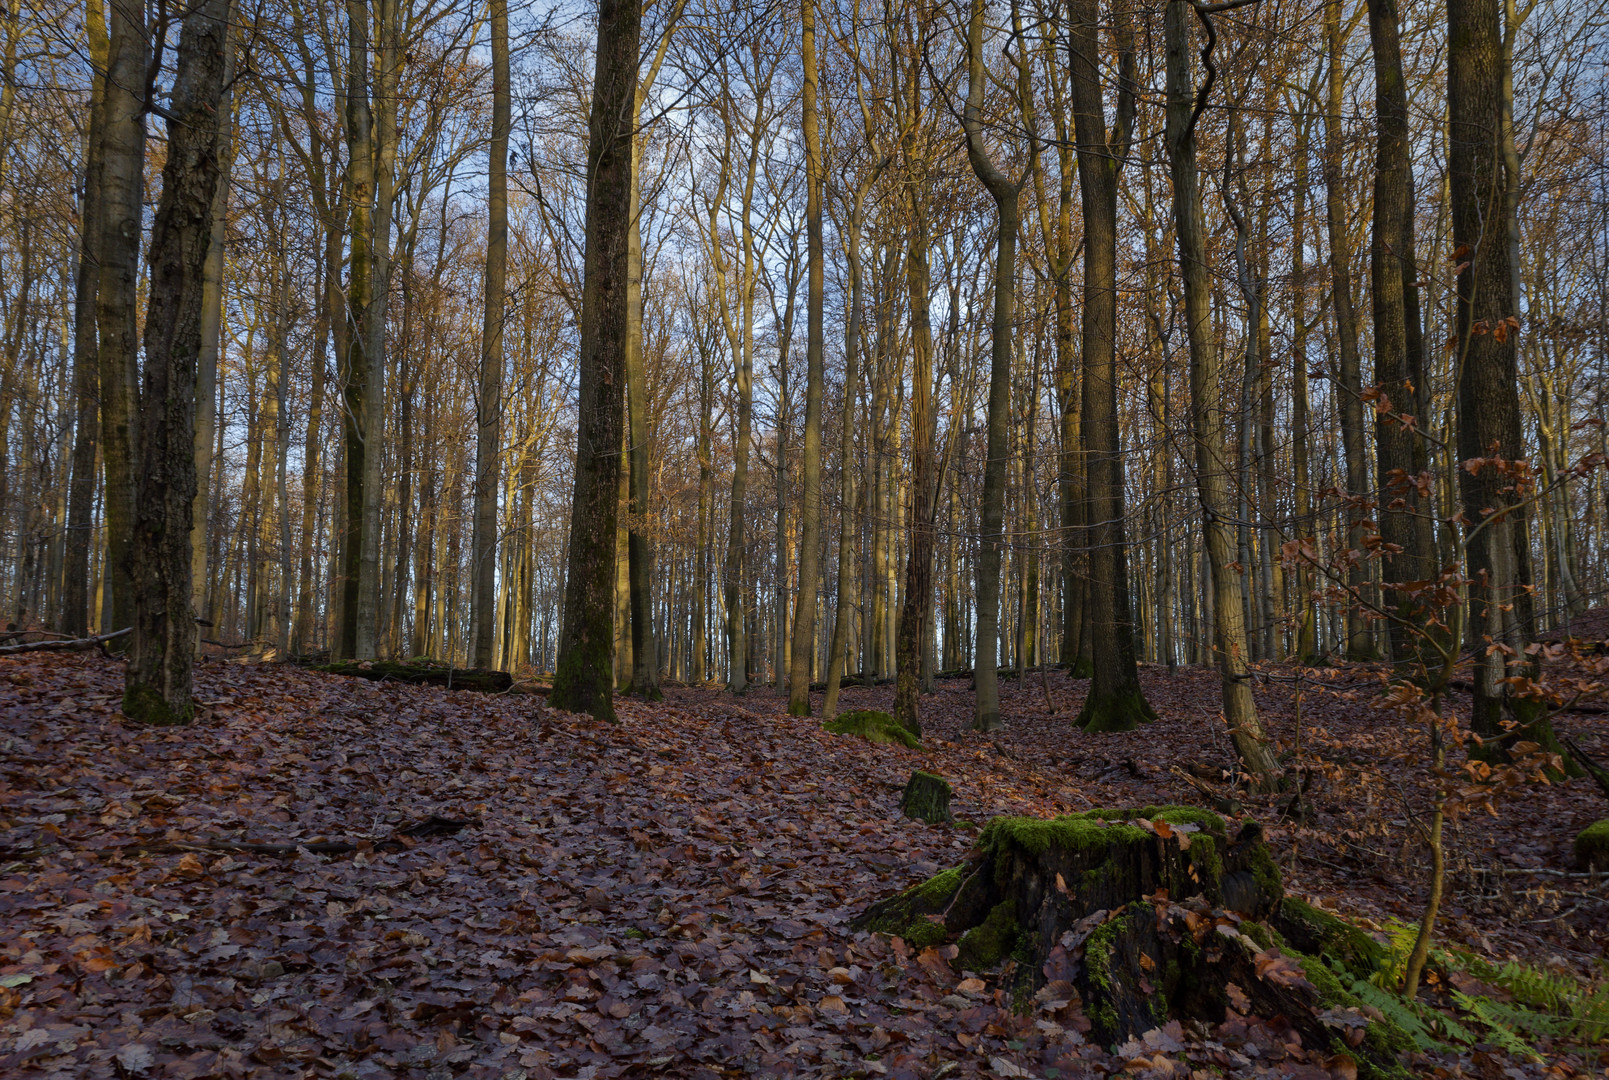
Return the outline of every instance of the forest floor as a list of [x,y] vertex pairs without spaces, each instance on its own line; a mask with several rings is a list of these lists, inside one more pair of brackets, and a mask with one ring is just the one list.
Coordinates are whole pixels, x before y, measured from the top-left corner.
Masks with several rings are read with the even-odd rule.
[[[206,661],[197,676],[204,713],[186,730],[137,729],[117,714],[122,665],[100,657],[43,654],[0,661],[0,1076],[610,1077],[775,1075],[929,1077],[1348,1077],[1350,1063],[1305,1050],[1278,1018],[1234,1017],[1216,1027],[1173,1023],[1114,1051],[1088,1044],[1077,1008],[1019,1017],[992,983],[950,968],[953,949],[911,954],[900,941],[849,932],[847,923],[871,902],[961,861],[989,816],[1202,800],[1174,766],[1231,764],[1212,672],[1145,668],[1142,682],[1161,719],[1132,734],[1086,736],[1070,726],[1086,684],[1051,673],[1052,715],[1039,677],[1003,683],[1004,731],[972,733],[967,682],[945,680],[924,704],[924,750],[869,744],[784,715],[784,700],[768,689],[737,698],[706,689],[670,689],[663,703],[622,702],[617,726],[547,709],[540,695],[485,695],[346,679],[277,666]],[[1270,803],[1242,800],[1267,828],[1290,890],[1372,927],[1417,917],[1427,871],[1410,822],[1427,807],[1420,733],[1373,707],[1376,673],[1332,670],[1300,699],[1290,682],[1259,685],[1257,702],[1274,735],[1310,769],[1316,817],[1303,826],[1277,825]],[[1527,788],[1451,829],[1443,938],[1491,954],[1600,979],[1609,936],[1609,882],[1569,875],[1573,836],[1609,809],[1588,779]],[[1412,1063],[1420,1076],[1601,1076],[1609,1059],[1578,1051],[1528,1063],[1479,1047]],[[899,791],[916,766],[950,778],[958,823],[934,827],[900,818]],[[1609,762],[1609,716],[1573,713],[1559,720],[1590,754]],[[220,851],[216,840],[277,844],[361,840],[355,853]],[[456,834],[385,840],[432,815],[470,823]],[[845,690],[843,708],[890,706],[891,687]]]

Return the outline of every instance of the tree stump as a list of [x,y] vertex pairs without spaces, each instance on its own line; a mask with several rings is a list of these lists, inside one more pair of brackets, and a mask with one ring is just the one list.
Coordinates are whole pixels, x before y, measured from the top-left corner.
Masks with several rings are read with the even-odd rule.
[[[1282,920],[1283,886],[1258,824],[1246,823],[1232,840],[1220,816],[1189,806],[1094,811],[1049,820],[1000,817],[987,824],[966,863],[869,907],[851,927],[898,935],[918,949],[956,941],[955,965],[976,973],[997,970],[1019,1009],[1028,1010],[1036,1000],[1079,998],[1095,1039],[1115,1045],[1176,1018],[1222,1022],[1230,1008],[1244,1015],[1287,1018],[1310,1050],[1353,1055],[1364,1075],[1399,1075],[1396,1054],[1412,1045],[1403,1031],[1388,1022],[1370,1022],[1348,988],[1355,973],[1364,976],[1383,950],[1358,930],[1309,906],[1292,902],[1293,917]],[[1303,945],[1331,957],[1342,977],[1319,955],[1300,952]]]
[[918,736],[905,728],[890,714],[876,710],[857,710],[841,714],[823,725],[828,733],[856,735],[874,743],[897,743],[912,749],[922,749]]
[[952,790],[950,784],[939,776],[918,770],[913,772],[904,790],[901,801],[901,810],[905,816],[932,824],[947,822],[953,820],[949,805]]
[[1581,869],[1590,871],[1601,870],[1609,870],[1609,819],[1595,823],[1579,833],[1574,842],[1574,852],[1577,864]]

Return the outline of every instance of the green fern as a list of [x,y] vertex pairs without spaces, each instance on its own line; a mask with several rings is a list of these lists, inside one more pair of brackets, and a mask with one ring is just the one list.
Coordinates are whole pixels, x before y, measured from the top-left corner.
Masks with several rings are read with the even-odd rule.
[[1402,997],[1369,981],[1356,979],[1337,961],[1326,957],[1338,978],[1365,1005],[1378,1011],[1405,1032],[1422,1052],[1451,1049],[1437,1038],[1424,1019],[1425,1007]]
[[[1489,1040],[1513,1056],[1540,1061],[1530,1040],[1547,1039],[1586,1044],[1609,1041],[1609,969],[1596,987],[1513,960],[1497,962],[1464,949],[1429,948],[1426,969],[1444,978],[1458,971],[1505,992],[1514,1001],[1502,1003],[1489,997],[1452,991],[1452,999],[1464,1017],[1489,1033]],[[1388,947],[1382,965],[1367,981],[1357,980],[1331,960],[1338,975],[1365,1004],[1377,1009],[1401,1028],[1424,1050],[1449,1049],[1448,1042],[1472,1046],[1481,1039],[1456,1018],[1398,994],[1418,933],[1418,926],[1393,920],[1384,925]]]
[[[1512,1056],[1524,1058],[1533,1062],[1540,1062],[1545,1059],[1514,1028],[1523,1026],[1529,1029],[1539,1014],[1504,1009],[1501,1005],[1487,998],[1467,995],[1455,990],[1452,996],[1461,1009],[1481,1022],[1487,1029],[1491,1041]],[[1522,1022],[1511,1026],[1517,1020]]]

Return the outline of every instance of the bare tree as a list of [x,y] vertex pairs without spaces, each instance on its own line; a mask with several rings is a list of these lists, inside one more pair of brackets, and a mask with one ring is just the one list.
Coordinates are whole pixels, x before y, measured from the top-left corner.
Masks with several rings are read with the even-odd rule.
[[623,431],[624,359],[630,318],[627,291],[631,182],[641,9],[640,0],[601,0],[588,141],[586,232],[579,363],[577,443],[562,635],[549,703],[558,708],[586,712],[601,720],[614,720],[612,647],[616,525],[619,509],[620,448]]

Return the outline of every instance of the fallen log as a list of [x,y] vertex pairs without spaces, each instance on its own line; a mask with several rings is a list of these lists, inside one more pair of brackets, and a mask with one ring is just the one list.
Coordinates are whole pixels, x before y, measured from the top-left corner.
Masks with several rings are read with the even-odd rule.
[[0,646],[0,656],[47,651],[83,651],[99,647],[104,653],[106,643],[123,637],[132,633],[132,628],[125,629],[102,635],[73,639],[31,642],[4,646]]
[[1257,824],[1247,822],[1231,841],[1224,819],[1198,807],[1164,806],[1122,810],[1096,810],[1049,820],[1000,817],[986,825],[966,863],[873,905],[851,923],[851,928],[894,934],[918,949],[953,943],[953,964],[972,973],[996,972],[1019,1011],[1046,1001],[1079,999],[1095,1040],[1114,1046],[1176,1018],[1222,1022],[1228,1013],[1287,1018],[1309,1051],[1349,1054],[1365,1076],[1401,1075],[1396,1056],[1412,1045],[1393,1023],[1370,1020],[1349,987],[1377,967],[1385,950],[1357,928],[1284,895],[1281,878]]
[[[199,851],[209,851],[279,856],[293,856],[302,851],[323,855],[351,854],[367,848],[374,851],[394,852],[408,849],[414,841],[429,837],[454,835],[465,828],[479,825],[477,821],[452,819],[432,814],[423,820],[397,830],[388,837],[376,840],[352,841],[315,840],[285,843],[246,842],[220,839],[202,840],[168,840],[136,841],[108,848],[88,849],[101,853],[109,852],[164,854]],[[0,847],[0,861],[35,859],[55,849],[36,847],[29,849]]]
[[507,672],[473,668],[458,668],[426,661],[405,662],[376,660],[314,665],[310,670],[377,681],[395,681],[418,685],[432,685],[450,689],[500,693],[508,691],[515,681]]

